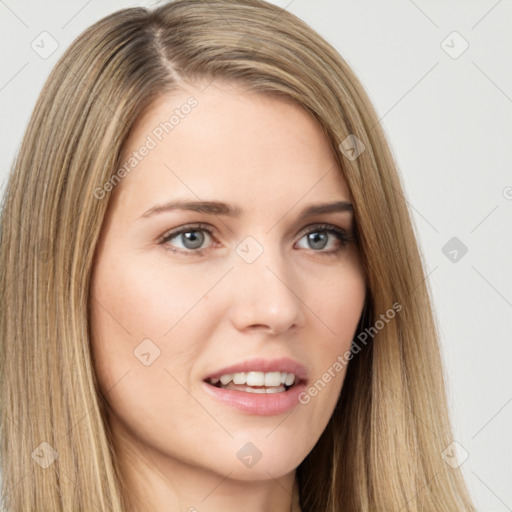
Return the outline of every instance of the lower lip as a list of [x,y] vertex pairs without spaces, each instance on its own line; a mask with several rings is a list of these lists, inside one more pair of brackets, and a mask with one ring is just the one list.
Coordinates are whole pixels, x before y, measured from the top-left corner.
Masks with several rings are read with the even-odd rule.
[[245,413],[262,416],[270,416],[282,414],[289,411],[299,404],[298,398],[301,392],[305,391],[306,385],[301,383],[295,385],[285,392],[271,393],[254,393],[218,388],[203,381],[204,390],[218,400]]

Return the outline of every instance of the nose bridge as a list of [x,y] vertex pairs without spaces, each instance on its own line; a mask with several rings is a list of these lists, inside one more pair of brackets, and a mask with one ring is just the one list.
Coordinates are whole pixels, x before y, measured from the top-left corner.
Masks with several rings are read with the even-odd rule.
[[292,270],[286,261],[278,244],[272,243],[269,237],[264,244],[251,237],[247,237],[236,249],[236,256],[234,274],[237,289],[235,294],[233,308],[233,322],[241,329],[251,326],[265,326],[269,328],[275,333],[284,331],[293,326],[301,326],[304,320],[303,315],[302,304],[299,298],[298,281],[294,279]]

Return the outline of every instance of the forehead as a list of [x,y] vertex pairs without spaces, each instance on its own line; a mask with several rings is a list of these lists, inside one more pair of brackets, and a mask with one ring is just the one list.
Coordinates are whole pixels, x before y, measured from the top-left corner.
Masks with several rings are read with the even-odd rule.
[[225,85],[212,84],[203,91],[199,88],[193,87],[158,98],[135,124],[122,153],[121,162],[129,171],[113,192],[122,206],[140,214],[155,203],[162,202],[173,198],[212,199],[268,209],[272,205],[289,207],[306,196],[308,200],[350,198],[349,191],[328,140],[315,120],[306,110],[290,101]]

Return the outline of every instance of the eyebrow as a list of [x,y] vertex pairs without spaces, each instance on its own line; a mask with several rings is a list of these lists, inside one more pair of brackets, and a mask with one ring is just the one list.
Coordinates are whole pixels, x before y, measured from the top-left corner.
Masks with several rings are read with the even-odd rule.
[[[217,201],[204,201],[176,200],[152,207],[143,214],[140,218],[146,218],[156,214],[176,210],[185,210],[212,215],[221,215],[235,218],[239,218],[242,215],[243,211],[239,206]],[[353,212],[353,207],[352,203],[343,200],[329,203],[310,205],[303,210],[300,215],[301,219],[315,215],[339,212]]]

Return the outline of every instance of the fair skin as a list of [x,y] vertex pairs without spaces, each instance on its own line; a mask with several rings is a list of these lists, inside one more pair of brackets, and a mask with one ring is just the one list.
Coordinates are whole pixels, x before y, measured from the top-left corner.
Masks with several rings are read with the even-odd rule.
[[[287,412],[258,414],[222,402],[206,390],[205,376],[245,360],[287,358],[302,364],[308,374],[301,384],[311,386],[350,347],[365,300],[365,279],[356,243],[349,237],[354,227],[353,213],[346,209],[299,218],[302,211],[312,205],[352,201],[327,140],[316,123],[302,108],[285,101],[216,82],[205,89],[187,84],[182,91],[160,97],[135,125],[126,144],[122,162],[143,145],[155,128],[193,94],[199,104],[117,185],[111,198],[95,257],[91,286],[92,345],[98,381],[107,399],[115,447],[134,511],[232,512],[243,507],[244,512],[290,512],[297,467],[311,450],[332,416],[345,376],[345,368],[305,405],[296,402]],[[238,217],[177,209],[141,216],[152,207],[179,199],[233,203],[242,210]],[[263,250],[250,264],[235,249],[248,236],[259,244],[242,246],[250,252]],[[243,464],[239,452],[242,448],[262,457],[253,465]],[[349,236],[346,242],[317,224],[337,227]],[[164,235],[191,224],[188,234],[175,235],[160,244]],[[199,223],[207,225],[213,235],[194,227]]]

